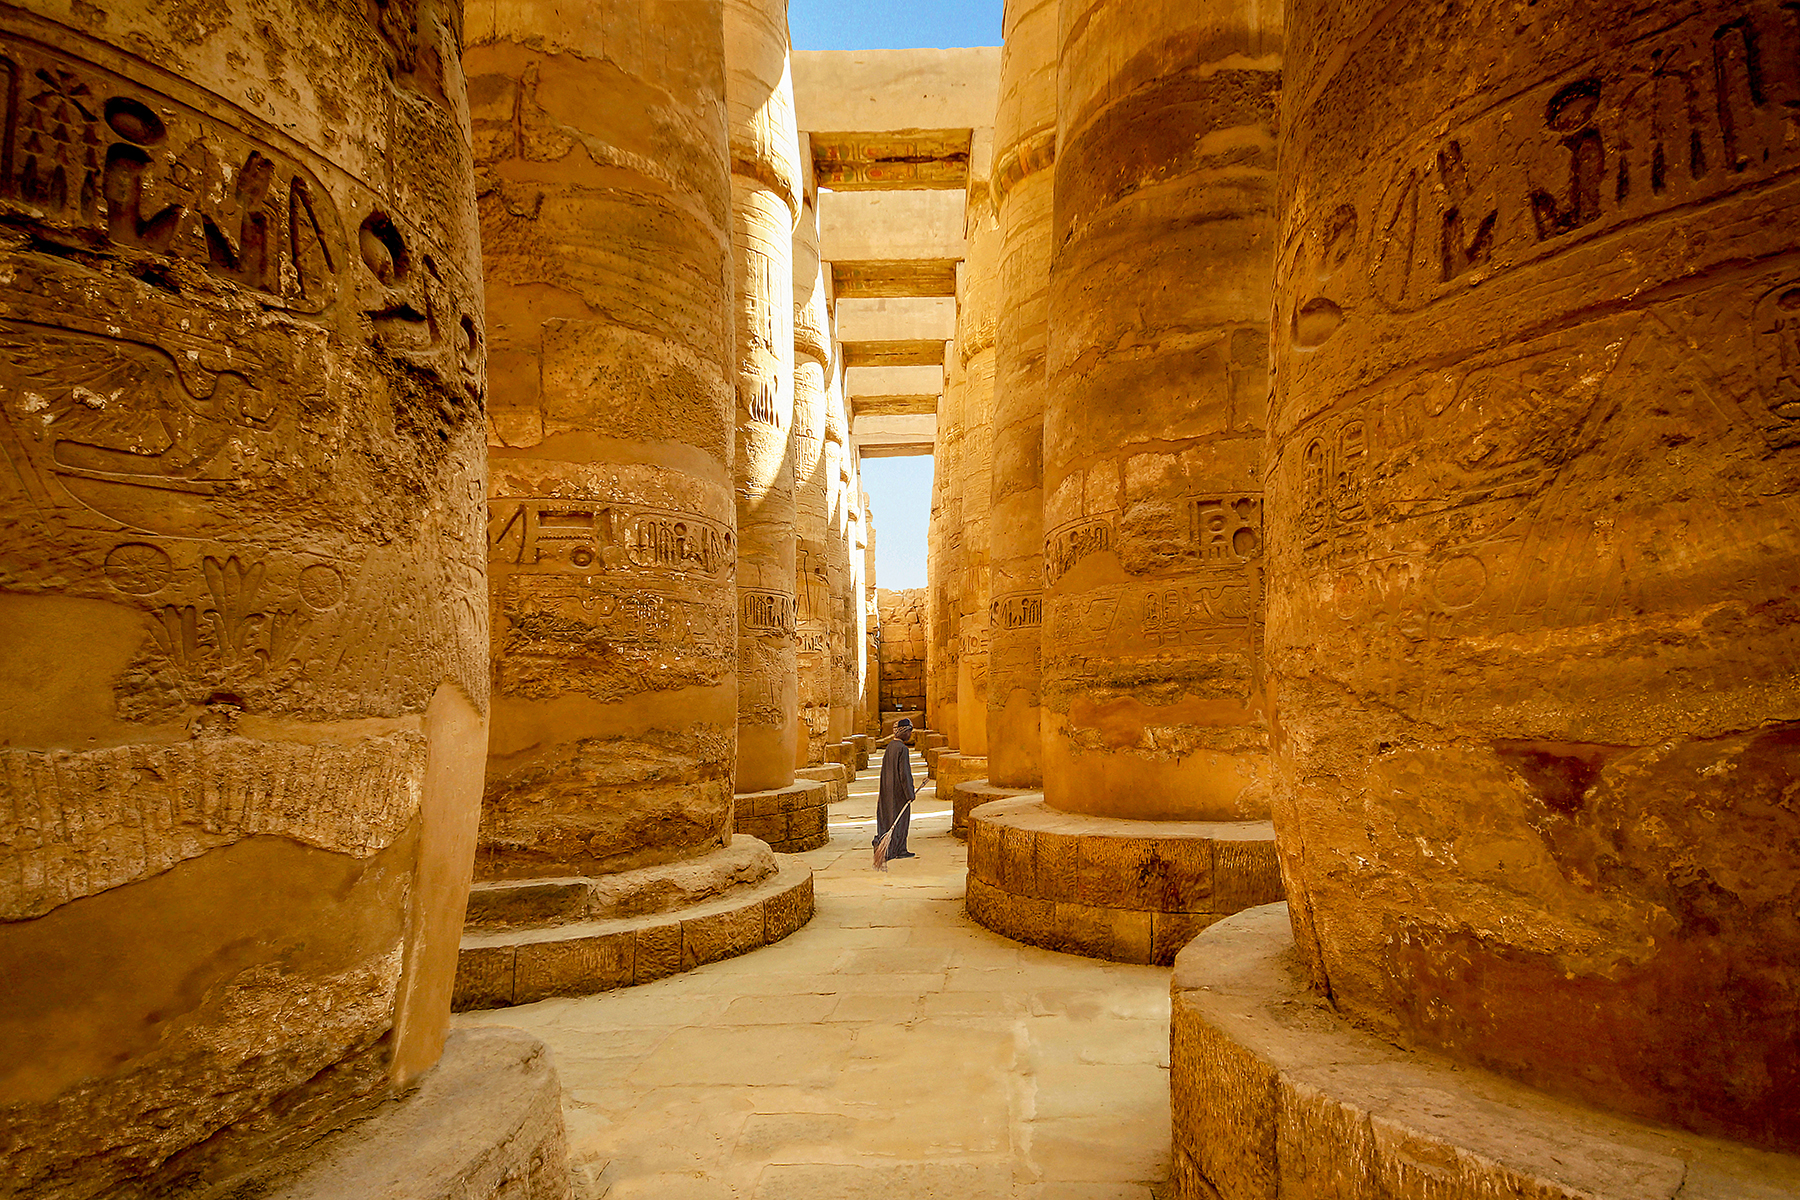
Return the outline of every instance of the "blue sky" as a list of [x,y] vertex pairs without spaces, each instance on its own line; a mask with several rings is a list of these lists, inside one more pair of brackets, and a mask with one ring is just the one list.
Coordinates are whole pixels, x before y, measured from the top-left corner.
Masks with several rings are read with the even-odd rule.
[[996,46],[1001,43],[1002,0],[790,0],[789,21],[793,47],[800,50],[848,50],[929,47]]
[[930,455],[863,459],[862,464],[863,486],[869,495],[876,537],[876,586],[898,589],[926,586],[926,536],[929,520],[934,460]]

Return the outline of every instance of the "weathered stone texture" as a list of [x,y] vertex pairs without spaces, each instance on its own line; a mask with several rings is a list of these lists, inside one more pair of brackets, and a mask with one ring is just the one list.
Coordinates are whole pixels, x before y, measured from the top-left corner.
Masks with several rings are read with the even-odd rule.
[[956,586],[960,609],[953,635],[958,646],[955,673],[959,749],[977,757],[987,753],[989,598],[991,583],[988,545],[996,355],[995,333],[998,305],[998,272],[1001,241],[986,175],[972,172],[966,220],[967,254],[959,269],[958,323],[955,353],[960,357],[962,381],[960,449],[956,459],[960,499],[960,577]]
[[1042,787],[1041,678],[1043,559],[1042,439],[1045,396],[1045,344],[1052,237],[1059,31],[1057,0],[1007,0],[1003,15],[1004,36],[992,179],[1000,235],[994,400],[992,408],[988,554],[991,572],[988,632],[988,756],[994,785],[1011,788]]
[[1257,24],[1280,14],[1222,3],[1148,5],[1120,0],[1063,0],[1054,231],[1043,443],[1045,615],[1043,675],[1045,797],[1069,811],[1160,819],[1256,819],[1268,816],[1265,704],[1261,662],[1262,556],[1261,474],[1274,225],[1275,105],[1280,90],[1279,29]]
[[801,211],[801,187],[788,60],[789,43],[784,0],[724,0],[724,32],[730,136],[731,234],[735,280],[737,391],[735,482],[738,536],[738,717],[737,790],[752,792],[791,784],[800,734],[796,646],[796,507],[794,477],[794,380],[793,233]]
[[432,1065],[443,1046],[456,921],[443,903],[467,887],[488,699],[480,498],[484,351],[479,259],[456,6],[423,0],[403,26],[358,9],[302,2],[266,10],[222,7],[202,21],[173,21],[157,6],[31,5],[0,10],[0,436],[5,442],[6,521],[0,535],[0,727],[0,1029],[0,1192],[53,1200],[150,1194],[177,1177],[228,1174],[279,1140],[383,1098]]
[[765,841],[773,850],[785,853],[797,853],[818,848],[828,841],[827,809],[832,793],[825,782],[798,778],[786,788],[754,793],[741,793],[736,796],[735,825],[737,832]]
[[490,878],[602,873],[706,853],[730,837],[736,536],[730,486],[732,387],[724,52],[718,3],[666,7],[606,0],[604,22],[564,26],[546,4],[477,7],[469,57],[493,355],[488,530],[497,696],[478,872]]
[[[830,420],[832,364],[830,325],[818,248],[817,192],[807,185],[793,244],[794,327],[794,417],[792,435],[795,505],[796,567],[796,664],[800,727],[796,742],[796,766],[824,762],[824,746],[831,738],[831,706],[838,635],[833,623],[835,599],[833,574],[834,500],[840,488],[837,476],[842,448],[840,435],[833,454],[827,452],[827,426]],[[810,164],[801,162],[803,175]]]
[[[1283,169],[1271,465],[1270,650],[1284,729],[1276,808],[1300,947],[1336,1004],[1389,1034],[1584,1100],[1698,1130],[1800,1150],[1800,783],[1800,379],[1798,154],[1790,113],[1800,98],[1800,31],[1778,3],[1558,3],[1495,12],[1305,3],[1290,6],[1293,73],[1283,91]],[[1432,67],[1453,61],[1466,88],[1447,88]]]
[[1179,1200],[1381,1200],[1421,1197],[1525,1197],[1566,1200],[1757,1200],[1800,1192],[1800,1157],[1759,1152],[1647,1125],[1560,1101],[1492,1073],[1396,1046],[1339,1015],[1310,985],[1302,957],[1296,953],[1285,904],[1271,904],[1231,916],[1201,933],[1177,956],[1172,984],[1170,1081],[1175,1193]]

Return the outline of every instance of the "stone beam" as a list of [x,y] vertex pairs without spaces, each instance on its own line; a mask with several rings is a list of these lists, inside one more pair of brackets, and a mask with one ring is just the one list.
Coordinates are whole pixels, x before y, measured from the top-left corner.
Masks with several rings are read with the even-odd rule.
[[853,417],[936,414],[939,399],[938,395],[883,395],[859,398],[854,401]]
[[935,440],[937,423],[935,413],[879,416],[857,416],[852,423],[852,440],[863,457],[885,457],[908,454],[931,454]]
[[955,335],[955,302],[953,297],[926,297],[862,298],[844,298],[836,306],[836,327],[839,340],[846,343],[908,340],[930,338],[946,341]]
[[844,361],[847,368],[894,366],[942,366],[945,358],[945,342],[942,338],[900,340],[843,342]]
[[969,129],[992,124],[999,97],[1000,47],[971,48],[793,52],[792,71],[797,123],[805,131],[889,132],[899,129]]
[[820,257],[832,262],[919,260],[960,260],[964,254],[964,194],[959,190],[917,190],[824,192],[819,195]]
[[844,299],[891,298],[954,298],[957,259],[925,260],[834,262],[830,264],[833,295]]
[[944,368],[940,365],[913,365],[909,366],[865,366],[848,368],[845,373],[845,393],[854,401],[871,396],[941,394],[944,386]]

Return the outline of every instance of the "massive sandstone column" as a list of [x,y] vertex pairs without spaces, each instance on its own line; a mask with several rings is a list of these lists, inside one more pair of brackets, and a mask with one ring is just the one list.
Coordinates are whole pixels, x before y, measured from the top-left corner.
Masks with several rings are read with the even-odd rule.
[[[0,430],[7,464],[0,555],[0,759],[0,1193],[50,1200],[164,1194],[177,1178],[200,1190],[231,1176],[263,1195],[310,1176],[306,1163],[276,1156],[397,1096],[444,1056],[436,1080],[467,1073],[472,1035],[445,1036],[472,855],[488,709],[481,518],[484,367],[482,298],[457,5],[423,0],[404,24],[305,0],[283,7],[279,32],[250,10],[223,6],[196,25],[147,6],[0,12],[0,216]],[[521,1150],[544,1160],[530,1186],[552,1196],[564,1187],[555,1087],[535,1044],[510,1041],[500,1073],[538,1072],[550,1107]],[[447,1153],[502,1153],[462,1108]],[[434,1170],[429,1146],[398,1142],[388,1153],[404,1169]]]
[[995,334],[1000,232],[995,222],[987,168],[992,158],[973,164],[966,202],[966,256],[958,270],[957,337],[955,343],[960,380],[959,399],[960,432],[956,466],[961,522],[951,535],[960,539],[959,615],[954,634],[958,737],[953,751],[936,755],[932,765],[939,796],[961,802],[964,820],[953,820],[953,832],[966,832],[966,813],[976,793],[961,791],[960,785],[984,778],[987,772],[989,565],[988,555],[990,478],[992,467],[991,421],[995,380]]
[[1043,667],[1044,803],[1030,796],[988,804],[971,816],[969,909],[980,921],[1019,937],[1112,958],[1166,963],[1195,931],[1229,913],[1280,896],[1268,815],[1267,727],[1261,661],[1262,555],[1260,472],[1274,224],[1275,108],[1279,85],[1279,30],[1235,0],[1062,0],[1054,233],[1043,444],[1046,613]]
[[940,401],[934,445],[934,501],[929,530],[930,548],[936,552],[928,562],[929,603],[927,673],[927,715],[930,728],[954,749],[960,745],[958,678],[963,575],[962,498],[961,456],[962,452],[964,380],[958,341],[952,340],[946,344],[944,392]]
[[857,685],[857,649],[860,627],[854,618],[860,587],[853,559],[861,542],[860,486],[848,437],[848,424],[841,388],[834,388],[829,396],[826,449],[831,486],[831,523],[827,551],[830,609],[831,662],[829,744],[840,747],[855,734],[853,714]]
[[[478,872],[458,988],[461,1007],[517,1003],[647,981],[777,936],[810,909],[801,884],[753,837],[734,838],[736,535],[731,473],[735,403],[724,45],[720,4],[607,0],[567,23],[548,0],[492,6],[469,54],[492,336],[490,550],[496,707]],[[772,890],[793,903],[765,930],[760,907]],[[712,902],[710,925],[681,915],[696,902]],[[603,936],[582,921],[614,924]]]
[[[1687,0],[1658,6],[1546,0],[1498,24],[1482,13],[1294,5],[1295,74],[1285,91],[1277,394],[1272,409],[1270,650],[1283,715],[1277,815],[1298,945],[1337,1007],[1396,1037],[1610,1109],[1769,1146],[1800,1151],[1800,624],[1800,152],[1790,114],[1800,102],[1800,31],[1784,5]],[[1479,87],[1454,93],[1416,67],[1450,61]]]
[[1040,676],[1043,570],[1042,441],[1045,388],[1045,340],[1051,250],[1057,92],[1058,10],[1057,0],[1011,0],[1006,4],[993,181],[1001,237],[989,521],[991,581],[988,706],[988,781],[997,788],[1042,787]]
[[860,709],[863,723],[861,732],[872,737],[880,735],[883,697],[880,679],[880,617],[878,603],[878,581],[875,566],[877,533],[866,495],[861,493],[864,541],[861,548],[862,588],[859,601],[863,635],[861,669],[862,704]]
[[745,793],[784,789],[792,783],[800,723],[796,668],[796,507],[792,459],[794,411],[793,233],[800,214],[801,186],[789,69],[789,44],[785,0],[725,0],[725,41],[731,165],[731,224],[735,274],[737,393],[735,482],[738,526],[739,666],[737,790]]
[[800,220],[793,239],[794,399],[793,441],[796,553],[797,676],[800,711],[800,736],[796,738],[795,766],[817,765],[826,761],[825,746],[831,739],[830,719],[833,666],[832,596],[830,573],[837,463],[826,442],[830,408],[831,348],[824,284],[819,256],[816,191],[803,164],[807,180]]

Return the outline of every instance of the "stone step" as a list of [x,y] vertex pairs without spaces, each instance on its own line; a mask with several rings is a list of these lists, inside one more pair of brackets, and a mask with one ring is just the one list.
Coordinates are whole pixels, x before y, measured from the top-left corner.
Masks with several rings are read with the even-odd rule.
[[811,868],[795,856],[776,855],[777,871],[759,883],[706,903],[634,918],[576,922],[539,928],[467,933],[462,940],[452,1006],[457,1011],[503,1007],[561,996],[578,996],[645,983],[772,944],[804,925],[812,917],[814,904]]
[[637,918],[721,899],[733,891],[755,887],[777,871],[777,861],[769,846],[754,836],[736,835],[726,847],[696,858],[604,875],[479,881],[471,889],[464,927],[471,932],[491,932],[514,928],[537,928],[572,922]]
[[1225,822],[1138,821],[1073,814],[1050,808],[1038,792],[990,802],[970,811],[966,907],[972,919],[1001,935],[1044,948],[1115,961],[1169,965],[1183,945],[1208,926],[1246,908],[1284,899],[1272,823],[1265,821]]

